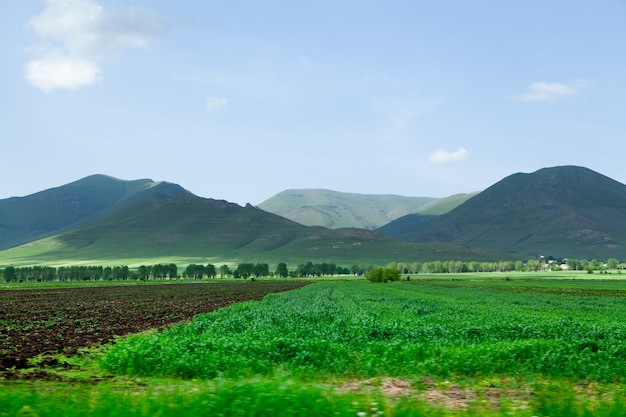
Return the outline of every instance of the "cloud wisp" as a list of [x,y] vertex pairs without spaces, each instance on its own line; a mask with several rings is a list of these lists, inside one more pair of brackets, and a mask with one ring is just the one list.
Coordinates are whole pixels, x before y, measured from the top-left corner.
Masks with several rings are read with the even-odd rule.
[[462,147],[458,147],[455,151],[451,152],[443,149],[439,149],[432,153],[429,158],[430,162],[440,164],[440,163],[459,162],[467,159],[469,155],[468,150]]
[[40,43],[30,48],[33,57],[25,64],[24,77],[30,84],[46,92],[58,89],[77,89],[102,81],[102,71],[99,65],[102,61],[109,59],[122,49],[144,47],[162,30],[162,25],[154,15],[145,9],[133,8],[122,9],[112,12],[108,11],[92,0],[47,0],[47,7],[43,12],[31,19],[30,26],[41,39]]
[[217,110],[226,107],[228,104],[228,99],[224,98],[209,97],[206,101],[205,106],[206,111],[210,112],[211,111]]
[[578,80],[568,84],[555,82],[535,82],[530,84],[527,92],[523,94],[513,97],[514,99],[525,102],[549,102],[556,101],[560,99],[576,95],[583,91],[587,87],[588,83],[583,80]]

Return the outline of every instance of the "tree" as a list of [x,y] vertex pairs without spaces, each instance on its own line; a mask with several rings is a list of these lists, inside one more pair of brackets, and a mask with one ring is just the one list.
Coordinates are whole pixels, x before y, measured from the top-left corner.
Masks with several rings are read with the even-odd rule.
[[277,265],[276,274],[277,275],[280,277],[284,278],[288,276],[289,274],[289,272],[286,263],[282,262]]
[[169,276],[170,280],[171,279],[177,278],[178,274],[177,271],[178,273],[177,265],[173,263],[169,263],[171,264],[167,265],[167,269]]
[[365,274],[365,270],[366,268],[364,266],[355,264],[356,265],[352,265],[351,269],[351,273],[356,276],[357,275],[363,275]]
[[266,263],[258,263],[254,265],[253,272],[256,277],[264,277],[269,276],[269,265]]
[[619,260],[618,260],[614,258],[609,258],[607,261],[606,266],[607,264],[607,268],[612,270],[617,269],[620,263]]
[[208,278],[215,278],[216,274],[216,269],[214,265],[212,264],[207,264],[205,268],[205,272]]
[[106,280],[112,280],[113,277],[112,272],[112,268],[109,266],[108,266],[103,269],[103,279]]
[[5,281],[6,282],[10,282],[15,281],[17,277],[15,267],[11,266],[7,266],[9,267],[6,267],[3,273]]
[[254,274],[255,265],[252,263],[243,263],[239,264],[235,272],[235,278],[242,278],[246,279],[252,275]]
[[229,266],[224,264],[219,267],[219,270],[221,278],[223,278],[228,276],[231,274]]
[[184,273],[187,277],[197,279],[202,279],[205,272],[205,267],[202,265],[193,264],[189,264],[186,268]]
[[138,269],[137,274],[139,279],[143,281],[144,280],[148,279],[150,274],[150,267],[149,267],[145,265],[142,265],[138,267]]

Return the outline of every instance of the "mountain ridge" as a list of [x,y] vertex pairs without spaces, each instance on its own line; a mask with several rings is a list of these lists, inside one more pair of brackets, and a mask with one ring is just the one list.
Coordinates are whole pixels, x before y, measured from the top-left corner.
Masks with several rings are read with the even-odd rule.
[[511,256],[457,245],[426,245],[402,241],[373,231],[346,228],[333,230],[318,226],[305,226],[249,205],[244,207],[221,200],[207,199],[185,192],[143,212],[129,211],[115,214],[50,237],[0,252],[0,258],[17,264],[36,259],[48,263],[59,259],[90,263],[123,259],[128,263],[143,262],[147,259],[175,259],[212,261],[266,261],[299,263],[309,261],[322,261],[349,264],[369,262],[387,262],[391,259],[442,258],[469,260],[478,258],[484,260]]
[[435,202],[437,199],[430,197],[410,197],[391,194],[368,194],[348,193],[325,189],[287,189],[271,197],[258,205],[259,208],[308,226],[322,226],[335,229],[349,227],[373,230],[385,224],[406,214],[417,211],[426,204]]
[[[454,209],[428,222],[414,223],[410,233],[405,228],[403,238],[408,241],[451,243],[501,250],[527,256],[548,255],[576,257],[623,256],[623,249],[626,245],[626,186],[612,179],[587,168],[569,165],[541,169],[532,173],[516,173],[506,177]],[[401,237],[397,230],[392,236]]]
[[[0,201],[0,250],[41,238],[78,223],[107,210],[137,194],[152,188],[158,184],[149,179],[127,181],[100,174],[94,174],[58,187],[48,189],[22,197],[11,197]],[[179,185],[179,192],[185,191]]]
[[[322,226],[306,226],[248,204],[244,207],[222,200],[198,197],[177,184],[149,179],[126,181],[106,176],[96,175],[24,197],[0,200],[0,241],[3,245],[0,257],[4,262],[54,262],[60,259],[83,262],[106,259],[224,259],[248,261],[262,259],[298,262],[309,260],[364,263],[404,260],[506,260],[545,255],[587,258],[622,257],[626,242],[626,185],[583,167],[563,166],[542,169],[531,173],[514,173],[477,194],[461,196],[462,203],[441,215],[411,214],[400,218],[375,231],[355,228],[330,229]],[[424,212],[433,207],[426,202]]]

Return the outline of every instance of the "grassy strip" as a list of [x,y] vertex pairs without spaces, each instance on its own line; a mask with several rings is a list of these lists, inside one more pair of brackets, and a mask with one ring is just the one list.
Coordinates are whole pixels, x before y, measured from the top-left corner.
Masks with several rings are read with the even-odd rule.
[[135,386],[93,386],[73,387],[62,385],[48,386],[44,389],[33,389],[33,384],[12,385],[11,390],[5,389],[0,390],[0,403],[3,415],[14,416],[108,416],[170,416],[174,417],[187,416],[327,416],[335,415],[353,417],[361,409],[365,409],[365,405],[353,404],[353,398],[346,395],[327,396],[318,388],[313,386],[301,387],[282,381],[257,380],[244,382],[222,381],[210,384],[200,382],[188,383],[173,381],[167,385],[158,384],[147,387]]
[[353,417],[404,416],[499,416],[604,417],[622,415],[626,412],[626,395],[621,387],[596,385],[578,386],[562,382],[544,382],[523,386],[515,385],[494,395],[493,385],[479,387],[475,389],[453,385],[446,381],[439,384],[437,389],[415,391],[402,397],[386,396],[377,390],[356,393],[343,391],[329,385],[307,383],[284,377],[266,378],[258,377],[252,379],[199,381],[159,380],[126,380],[94,386],[57,383],[24,383],[0,384],[0,415],[29,417],[86,416],[100,417],[127,416],[160,416],[164,417],[209,416],[297,416],[301,417],[338,416]]

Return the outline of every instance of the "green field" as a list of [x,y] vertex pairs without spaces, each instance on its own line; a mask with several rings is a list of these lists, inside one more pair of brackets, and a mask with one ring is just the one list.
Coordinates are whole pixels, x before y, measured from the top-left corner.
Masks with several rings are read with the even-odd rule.
[[[412,281],[390,284],[374,284],[362,281],[323,281],[292,292],[268,295],[263,301],[237,304],[162,331],[135,335],[102,350],[67,360],[80,366],[80,371],[69,370],[64,382],[3,382],[0,399],[4,415],[222,415],[227,416],[297,415],[386,416],[426,415],[612,416],[626,413],[626,393],[622,387],[626,376],[626,283],[614,275],[605,280],[581,279],[587,275],[512,274],[502,275],[471,275],[460,280],[458,275],[412,277]],[[69,383],[67,378],[88,381],[83,374],[96,375],[103,383]]]

